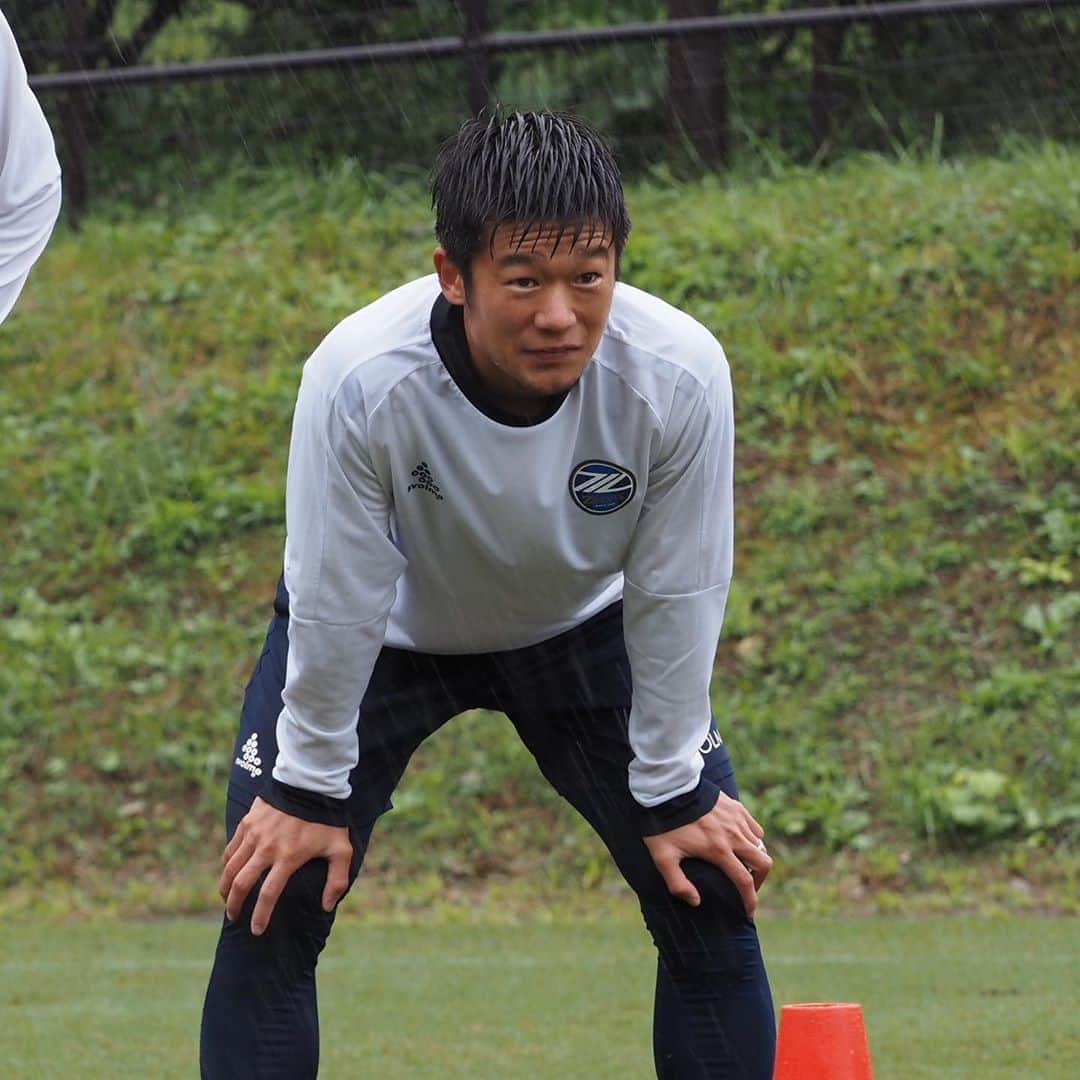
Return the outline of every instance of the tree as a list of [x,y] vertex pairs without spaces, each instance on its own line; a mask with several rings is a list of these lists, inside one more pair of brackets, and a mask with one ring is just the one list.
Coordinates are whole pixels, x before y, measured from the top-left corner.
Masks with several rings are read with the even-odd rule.
[[20,44],[29,69],[36,72],[120,67],[139,63],[150,45],[165,26],[191,6],[191,0],[154,0],[126,34],[119,33],[117,16],[121,0],[9,0],[5,7]]

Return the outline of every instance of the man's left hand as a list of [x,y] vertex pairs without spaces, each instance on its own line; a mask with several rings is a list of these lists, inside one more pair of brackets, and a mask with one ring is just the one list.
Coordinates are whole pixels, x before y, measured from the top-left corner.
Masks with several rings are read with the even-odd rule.
[[757,892],[772,867],[772,860],[763,845],[764,831],[742,804],[721,792],[713,809],[694,822],[662,834],[644,837],[644,841],[670,892],[695,908],[701,904],[700,894],[681,868],[681,859],[695,857],[718,866],[739,890],[748,917],[752,917],[757,905]]

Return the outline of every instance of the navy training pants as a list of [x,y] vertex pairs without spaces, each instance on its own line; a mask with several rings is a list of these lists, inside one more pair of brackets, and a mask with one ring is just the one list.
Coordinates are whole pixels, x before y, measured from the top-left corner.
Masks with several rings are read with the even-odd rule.
[[[360,759],[351,776],[350,831],[354,852],[350,881],[358,874],[375,821],[389,807],[391,795],[416,747],[450,718],[470,708],[485,708],[505,712],[551,785],[591,823],[635,893],[658,952],[653,1032],[655,1066],[661,1080],[770,1080],[776,1036],[772,1001],[754,924],[746,918],[738,893],[721,871],[699,860],[685,860],[683,869],[699,889],[703,904],[695,909],[670,896],[639,834],[637,806],[628,790],[630,675],[622,634],[621,604],[615,604],[580,626],[534,647],[498,653],[446,656],[383,648],[359,711]],[[238,921],[223,923],[203,1011],[200,1060],[203,1080],[309,1080],[319,1069],[315,966],[334,921],[319,905],[327,868],[324,860],[313,860],[294,874],[278,902],[267,930],[256,939],[248,929],[255,889]],[[230,837],[273,767],[287,651],[288,596],[280,585],[265,647],[247,687],[229,787],[225,826]],[[738,794],[724,745],[714,735],[703,748],[706,774],[733,798]]]

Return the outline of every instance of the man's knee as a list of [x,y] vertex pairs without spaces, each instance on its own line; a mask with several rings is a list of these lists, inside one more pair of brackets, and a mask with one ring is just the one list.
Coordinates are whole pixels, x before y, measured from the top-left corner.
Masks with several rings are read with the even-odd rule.
[[647,926],[664,962],[674,978],[708,974],[713,977],[738,976],[748,962],[760,959],[754,925],[747,916],[736,887],[719,868],[698,859],[687,859],[682,862],[683,871],[696,887],[701,898],[701,906],[694,908],[668,893],[642,901],[642,910]]
[[318,858],[310,861],[293,872],[278,898],[266,929],[257,937],[251,933],[250,922],[259,894],[261,884],[252,889],[237,919],[226,927],[221,938],[257,952],[288,952],[302,968],[314,963],[330,932],[334,916],[322,909],[322,896],[328,871],[326,859]]
[[[324,858],[316,858],[296,870],[290,877],[276,903],[267,929],[261,937],[297,932],[320,935],[319,948],[324,944],[333,921],[333,913],[326,913],[322,907],[322,897],[329,866]],[[353,850],[349,871],[349,890],[359,874],[376,818],[350,826],[349,835]],[[249,812],[254,796],[230,786],[226,807],[226,840],[231,840],[240,822]],[[254,936],[250,934],[250,921],[262,881],[251,891],[237,920],[231,924],[226,924],[226,934]],[[384,809],[391,809],[388,801]]]
[[742,899],[736,886],[719,867],[700,859],[685,859],[682,864],[683,871],[699,891],[703,907],[707,904],[715,910],[717,914],[722,912],[726,918],[741,922],[747,918]]

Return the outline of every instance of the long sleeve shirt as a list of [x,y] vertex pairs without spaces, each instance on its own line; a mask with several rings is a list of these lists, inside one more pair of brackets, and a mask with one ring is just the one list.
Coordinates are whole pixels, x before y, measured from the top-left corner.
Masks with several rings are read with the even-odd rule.
[[4,16],[0,12],[0,323],[8,315],[18,297],[33,265],[44,249],[57,219],[60,206],[60,171],[50,130],[41,109],[28,84],[26,71],[15,40]]
[[284,575],[290,599],[289,649],[274,780],[333,801],[349,797],[348,775],[358,759],[357,710],[382,644],[429,653],[472,653],[528,647],[571,628],[621,597],[632,679],[630,791],[644,811],[691,802],[698,817],[715,801],[715,792],[700,792],[701,752],[710,724],[709,684],[732,570],[733,412],[728,364],[716,339],[695,320],[651,295],[619,283],[601,342],[581,378],[547,419],[526,427],[501,422],[474,404],[441,355],[431,327],[442,300],[434,275],[401,287],[341,322],[305,364],[293,424],[287,481]]

